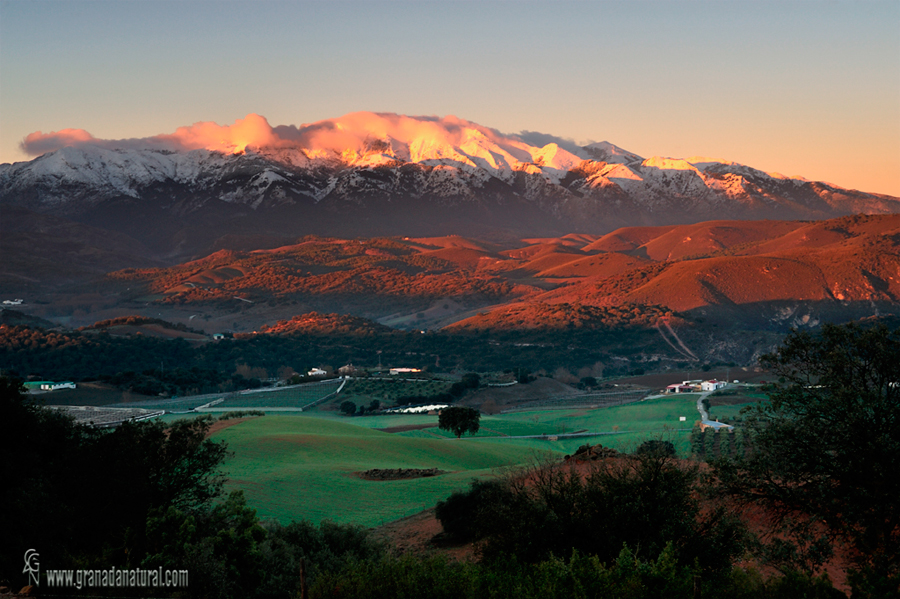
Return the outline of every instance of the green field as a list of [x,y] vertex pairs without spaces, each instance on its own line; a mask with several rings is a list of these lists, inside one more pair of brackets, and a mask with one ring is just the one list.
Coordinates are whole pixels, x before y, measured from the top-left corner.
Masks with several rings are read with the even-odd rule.
[[[497,444],[489,446],[470,440],[419,439],[402,437],[331,419],[294,415],[254,418],[222,431],[214,438],[225,440],[235,456],[226,462],[229,489],[241,489],[262,517],[285,521],[304,518],[317,522],[326,519],[372,526],[416,513],[447,497],[452,491],[466,486],[472,477],[489,474],[494,469],[522,462],[522,448]],[[438,477],[391,481],[369,481],[359,478],[355,473],[372,468],[438,468],[449,473]]]
[[[687,456],[689,431],[698,417],[695,394],[684,394],[646,400],[613,408],[522,412],[482,417],[480,434],[458,440],[437,427],[396,433],[375,430],[397,426],[437,424],[437,415],[382,415],[367,417],[346,417],[331,413],[272,415],[251,419],[217,433],[215,438],[225,440],[235,455],[226,463],[230,489],[243,489],[251,503],[263,517],[286,521],[303,518],[318,522],[325,519],[373,526],[416,513],[466,486],[472,478],[533,459],[536,452],[572,453],[580,444],[589,443],[630,451],[647,438],[664,438],[673,441],[681,456]],[[372,468],[438,468],[449,473],[438,477],[393,481],[365,481],[354,474]],[[557,435],[584,431],[604,434],[600,436],[548,439]],[[545,435],[549,438],[512,439],[512,436]]]

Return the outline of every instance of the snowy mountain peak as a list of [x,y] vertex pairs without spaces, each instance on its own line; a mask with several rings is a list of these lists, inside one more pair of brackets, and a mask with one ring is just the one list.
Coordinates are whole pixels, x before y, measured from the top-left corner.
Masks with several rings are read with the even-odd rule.
[[530,131],[511,136],[456,117],[406,116],[389,113],[358,112],[311,124],[271,127],[263,117],[252,114],[230,126],[201,122],[171,134],[142,139],[100,140],[78,129],[28,136],[23,145],[29,152],[45,151],[33,161],[0,165],[0,202],[67,216],[101,214],[108,208],[128,222],[130,210],[154,214],[180,231],[186,214],[213,215],[240,231],[251,213],[260,230],[283,227],[292,235],[299,228],[321,234],[324,220],[343,230],[345,215],[365,214],[360,222],[386,221],[381,232],[404,233],[393,223],[432,219],[437,232],[446,220],[538,232],[548,227],[587,231],[634,224],[660,224],[717,218],[822,218],[856,212],[879,213],[900,211],[900,200],[768,173],[729,161],[700,157],[683,158],[642,157],[606,141],[581,147],[568,140]]
[[594,159],[603,162],[625,164],[644,161],[642,157],[606,141],[586,145],[582,148]]
[[677,159],[655,156],[644,160],[641,164],[641,166],[661,169],[666,170],[682,170],[699,171],[696,167],[688,161],[683,159]]

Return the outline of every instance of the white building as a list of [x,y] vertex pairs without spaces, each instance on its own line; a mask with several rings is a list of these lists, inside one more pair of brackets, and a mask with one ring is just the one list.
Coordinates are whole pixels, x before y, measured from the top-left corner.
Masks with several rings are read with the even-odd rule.
[[406,374],[415,373],[420,373],[422,369],[410,368],[392,368],[388,371],[390,375]]
[[717,381],[715,378],[710,380],[704,381],[701,384],[701,391],[715,391],[725,387],[727,383],[723,381]]
[[77,385],[73,382],[42,382],[40,388],[43,390],[51,391],[61,389],[75,389]]
[[314,368],[309,371],[308,372],[308,376],[324,376],[328,374],[325,370],[318,368]]

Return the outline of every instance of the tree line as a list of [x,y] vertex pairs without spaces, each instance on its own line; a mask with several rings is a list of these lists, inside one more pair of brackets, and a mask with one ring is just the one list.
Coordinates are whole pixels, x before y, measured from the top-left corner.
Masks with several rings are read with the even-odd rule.
[[247,388],[255,383],[240,379],[252,379],[237,369],[243,364],[274,374],[288,368],[301,369],[324,363],[345,364],[350,362],[363,367],[376,367],[380,357],[383,362],[440,371],[460,369],[475,372],[514,370],[535,372],[563,367],[575,370],[603,363],[608,374],[626,374],[640,369],[640,363],[612,359],[618,347],[629,356],[659,352],[662,341],[655,332],[642,329],[572,331],[568,332],[536,331],[532,333],[511,331],[485,332],[411,332],[367,328],[362,336],[340,328],[306,333],[242,335],[212,343],[190,343],[182,338],[166,339],[146,335],[116,336],[104,332],[74,331],[61,332],[23,326],[0,326],[0,370],[13,376],[75,381],[104,380],[137,393],[181,395]]

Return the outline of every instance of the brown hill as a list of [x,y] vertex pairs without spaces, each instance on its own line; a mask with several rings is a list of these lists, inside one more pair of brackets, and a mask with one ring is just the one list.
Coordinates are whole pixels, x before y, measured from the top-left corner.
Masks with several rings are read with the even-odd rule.
[[315,312],[311,312],[302,315],[298,315],[289,320],[282,320],[271,326],[265,325],[259,329],[261,333],[284,335],[295,334],[305,334],[326,335],[335,333],[366,335],[389,332],[389,328],[367,319],[339,314],[322,314]]
[[[853,216],[825,221],[721,221],[665,227],[631,227],[597,238],[585,235],[523,240],[503,246],[457,237],[366,239],[353,240],[307,237],[287,246],[249,252],[225,250],[169,268],[129,269],[108,274],[106,285],[118,285],[134,297],[174,308],[233,311],[256,315],[256,322],[273,322],[299,311],[340,312],[419,329],[455,325],[473,329],[521,327],[557,329],[610,326],[609,308],[628,306],[658,307],[663,313],[720,307],[731,310],[729,318],[740,320],[739,307],[784,302],[816,302],[834,316],[851,304],[863,317],[870,302],[892,304],[900,302],[900,214],[876,216]],[[566,303],[570,310],[552,306]]]
[[555,267],[539,272],[537,276],[542,277],[584,277],[603,278],[627,271],[642,267],[650,263],[648,260],[620,253],[603,253],[589,256],[570,261]]
[[496,251],[498,248],[493,244],[481,241],[466,238],[456,235],[448,235],[450,236],[434,237],[404,238],[404,241],[410,242],[409,245],[417,245],[425,249],[448,248],[463,248],[487,252]]
[[[752,222],[721,221],[674,227],[632,228],[615,232],[584,248],[609,252],[586,257],[537,273],[537,277],[568,277],[564,285],[525,300],[528,305],[565,303],[606,307],[622,305],[661,306],[680,312],[709,306],[730,307],[788,301],[821,302],[837,305],[843,302],[900,302],[900,215],[856,216],[812,223],[768,221]],[[489,315],[467,320],[465,326],[517,326],[533,317],[543,323],[545,308],[517,308],[512,312],[500,306]],[[569,325],[585,320],[581,316],[570,315]],[[611,251],[615,247],[628,253]]]
[[524,303],[497,309],[461,321],[447,328],[451,330],[531,329],[550,330],[581,329],[609,329],[628,326],[651,327],[662,317],[673,317],[672,312],[659,306],[625,304],[609,307],[562,303]]
[[625,253],[633,251],[655,238],[675,228],[675,226],[662,226],[658,227],[623,227],[603,236],[599,239],[583,248],[587,251],[621,252]]
[[582,249],[589,244],[593,243],[600,238],[596,235],[571,233],[560,237],[548,238],[527,238],[522,240],[523,242],[538,245],[548,243],[553,243],[577,249]]
[[783,221],[713,221],[691,225],[679,226],[650,240],[641,246],[641,254],[655,261],[670,261],[713,254],[726,250],[780,237],[794,230],[797,226],[797,222]]
[[520,271],[533,274],[550,269],[575,261],[584,256],[583,252],[575,248],[554,242],[529,246],[514,250],[509,250],[503,253],[516,261],[517,267]]
[[422,252],[422,255],[439,259],[459,266],[463,266],[471,268],[476,267],[480,264],[482,260],[495,260],[499,259],[499,255],[486,251],[472,248],[458,247],[450,247]]

